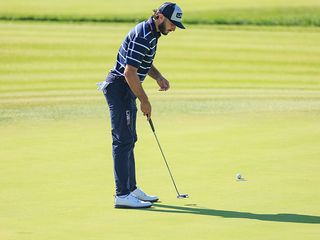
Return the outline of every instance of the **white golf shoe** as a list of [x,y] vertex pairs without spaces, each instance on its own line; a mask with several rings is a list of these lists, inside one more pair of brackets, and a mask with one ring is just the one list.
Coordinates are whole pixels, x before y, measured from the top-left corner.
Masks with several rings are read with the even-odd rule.
[[115,203],[114,207],[117,208],[148,208],[152,206],[152,204],[153,203],[149,202],[142,201],[137,198],[131,193],[130,194],[122,196],[116,196],[115,199]]
[[153,202],[155,202],[159,200],[160,199],[156,196],[147,195],[147,194],[143,192],[140,188],[136,188],[133,192],[131,192],[132,195],[142,201]]

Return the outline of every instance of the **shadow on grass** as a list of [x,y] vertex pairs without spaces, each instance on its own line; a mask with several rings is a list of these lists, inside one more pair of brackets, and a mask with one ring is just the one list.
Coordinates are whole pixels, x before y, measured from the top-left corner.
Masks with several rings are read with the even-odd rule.
[[251,219],[265,221],[281,222],[298,223],[316,224],[320,224],[320,216],[305,215],[297,214],[284,213],[274,214],[258,214],[247,212],[242,212],[222,210],[209,209],[196,207],[184,207],[180,206],[168,205],[156,203],[157,204],[153,204],[153,208],[145,209],[149,211],[170,213],[185,214],[192,214],[210,216],[215,216],[227,218],[236,218]]

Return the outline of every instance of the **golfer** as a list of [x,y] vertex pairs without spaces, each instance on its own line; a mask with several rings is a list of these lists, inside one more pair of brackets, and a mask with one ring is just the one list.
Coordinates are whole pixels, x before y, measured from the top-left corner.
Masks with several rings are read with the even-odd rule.
[[112,146],[114,166],[114,173],[116,189],[115,204],[115,208],[146,208],[151,206],[153,202],[158,201],[158,197],[149,195],[136,186],[134,148],[137,139],[136,128],[136,115],[137,111],[136,102],[137,97],[140,102],[140,109],[145,116],[150,119],[152,111],[151,104],[142,86],[143,81],[147,75],[155,79],[160,88],[160,91],[166,91],[170,87],[169,82],[157,69],[153,63],[156,53],[158,40],[161,35],[167,35],[170,31],[175,31],[176,27],[185,28],[181,22],[182,18],[182,10],[174,3],[166,2],[157,9],[149,19],[136,25],[128,34],[119,49],[115,66],[109,73],[105,81],[98,84],[98,89],[103,91],[109,107],[112,127]]

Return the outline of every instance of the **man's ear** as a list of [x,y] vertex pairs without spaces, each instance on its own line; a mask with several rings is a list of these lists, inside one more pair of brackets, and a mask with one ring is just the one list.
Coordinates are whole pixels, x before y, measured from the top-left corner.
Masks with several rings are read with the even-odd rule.
[[159,24],[161,24],[164,20],[164,15],[161,13],[159,13],[158,16],[157,21],[158,19]]

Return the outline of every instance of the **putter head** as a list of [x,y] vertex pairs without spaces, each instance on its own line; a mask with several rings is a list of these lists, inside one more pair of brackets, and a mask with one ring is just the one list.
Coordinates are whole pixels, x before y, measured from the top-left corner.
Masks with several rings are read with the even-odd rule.
[[184,198],[188,198],[190,196],[187,194],[181,194],[176,197],[180,199]]

